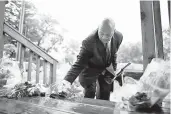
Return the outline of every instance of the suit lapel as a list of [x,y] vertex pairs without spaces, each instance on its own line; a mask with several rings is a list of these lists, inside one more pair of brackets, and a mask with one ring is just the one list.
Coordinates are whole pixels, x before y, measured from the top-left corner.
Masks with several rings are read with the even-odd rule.
[[113,39],[111,47],[112,47],[111,50],[111,54],[114,55],[117,51],[117,40],[116,39],[117,37],[114,33],[114,37],[111,39]]
[[102,58],[103,63],[105,64],[106,56],[106,52],[105,48],[103,44],[100,40],[101,39],[97,38],[97,49],[99,53],[99,54]]
[[110,65],[113,58],[113,56],[117,51],[117,45],[116,36],[114,34],[114,38],[113,36],[111,40],[110,51],[110,55],[111,53],[110,58],[108,62],[109,64]]

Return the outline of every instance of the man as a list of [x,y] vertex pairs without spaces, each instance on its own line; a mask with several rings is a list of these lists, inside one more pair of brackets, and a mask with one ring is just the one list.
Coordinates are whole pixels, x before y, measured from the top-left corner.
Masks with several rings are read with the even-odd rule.
[[[117,65],[116,60],[116,54],[117,50],[118,50],[123,38],[122,34],[115,29],[115,25],[112,19],[105,18],[102,22],[96,31],[91,34],[84,40],[83,40],[81,49],[79,54],[77,57],[77,61],[72,65],[71,69],[70,69],[62,82],[62,87],[63,87],[62,91],[66,90],[67,86],[70,86],[79,75],[79,80],[81,85],[84,89],[84,97],[87,98],[94,98],[96,92],[96,98],[98,99],[109,100],[110,96],[111,87],[113,87],[113,86],[105,81],[106,78],[111,79],[115,76],[111,75],[110,74],[110,73],[106,71],[106,67],[108,67],[112,64],[115,73]],[[99,88],[97,92],[96,91],[96,81],[98,82]]]

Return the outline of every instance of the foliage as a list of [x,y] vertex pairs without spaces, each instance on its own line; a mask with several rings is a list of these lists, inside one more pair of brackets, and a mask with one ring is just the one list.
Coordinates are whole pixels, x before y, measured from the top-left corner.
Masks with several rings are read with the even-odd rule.
[[[21,12],[21,9],[22,1],[18,0],[10,0],[6,6],[5,9],[5,22],[6,22],[12,26],[16,29],[19,30],[19,24]],[[34,5],[35,4],[33,4],[29,1],[24,1],[25,3],[25,10],[24,19],[26,20],[35,15],[36,13],[36,9]]]
[[66,53],[65,60],[65,62],[69,63],[71,65],[75,62],[76,58],[76,57],[78,54],[80,49],[79,42],[74,39],[69,39],[68,42],[65,42],[65,48],[64,52]]
[[169,28],[163,31],[163,46],[164,50],[163,48],[164,52],[164,56],[165,60],[170,60],[170,35],[171,31],[170,33],[170,28]]
[[15,1],[10,0],[12,1],[9,1],[5,8],[5,22],[7,22],[8,23],[16,29],[18,30],[19,28],[19,23],[20,13],[21,5],[21,1],[13,0]]
[[26,28],[25,29],[26,37],[28,37],[31,41],[36,42],[37,42],[38,46],[44,47],[42,45],[46,42],[47,44],[46,40],[48,40],[50,44],[49,45],[48,47],[44,48],[43,49],[48,52],[49,50],[50,52],[51,47],[55,46],[54,45],[59,43],[59,44],[63,41],[63,37],[56,29],[55,31],[55,26],[59,25],[58,24],[58,22],[49,15],[36,14],[35,16],[27,19],[25,23]]
[[10,58],[14,58],[17,50],[15,46],[16,45],[10,44],[5,44],[4,47],[4,55],[9,57]]
[[[59,45],[62,43],[63,39],[63,37],[55,28],[59,23],[49,15],[39,14],[38,15],[37,10],[33,3],[31,1],[25,0],[25,1],[12,0],[7,3],[5,10],[5,21],[17,30],[19,30],[19,26],[21,7],[22,3],[24,2],[25,4],[24,20],[23,27],[23,35],[27,36],[25,37],[36,43],[37,41],[37,45],[47,52],[48,52],[55,48],[55,45]],[[8,44],[13,44],[16,48],[16,41],[12,38],[9,36],[7,34],[5,39],[6,39],[5,43]],[[46,44],[48,40],[48,43],[47,46],[44,46],[45,42]],[[28,55],[26,50],[25,54],[26,53],[25,55]],[[15,52],[14,55],[16,54]]]
[[45,92],[43,91],[45,87],[43,86],[45,85],[37,84],[33,84],[29,82],[25,82],[23,83],[19,83],[14,86],[15,87],[10,88],[6,88],[1,90],[0,95],[1,97],[14,98],[18,99],[19,98],[23,97],[42,96],[44,97],[45,96]]
[[[125,44],[121,45],[121,46],[118,52],[118,56],[117,59],[119,63],[125,63],[129,62],[138,63],[142,64],[143,61],[142,46],[141,42],[137,42],[137,43],[132,44],[134,43]],[[163,44],[164,56],[165,60],[170,60],[170,36],[169,38],[170,34],[170,29],[168,28],[169,29],[165,29],[163,32]]]
[[121,45],[120,49],[119,50],[117,56],[118,54],[117,59],[117,61],[120,63],[129,63],[127,62],[139,63],[141,64],[143,60],[142,55],[142,47],[140,42],[136,42],[138,43],[132,43]]

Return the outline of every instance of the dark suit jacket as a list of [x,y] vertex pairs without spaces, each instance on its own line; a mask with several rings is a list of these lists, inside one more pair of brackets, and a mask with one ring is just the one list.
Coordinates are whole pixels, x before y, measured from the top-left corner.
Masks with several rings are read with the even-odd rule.
[[71,68],[68,72],[64,79],[72,83],[79,75],[79,79],[80,83],[89,84],[95,82],[98,77],[102,72],[107,67],[112,63],[114,70],[116,70],[117,63],[116,62],[116,57],[117,57],[116,53],[121,43],[123,38],[122,34],[118,31],[115,31],[114,36],[111,40],[111,56],[109,61],[106,61],[106,50],[103,44],[100,40],[98,36],[98,31],[96,30],[84,40],[83,40],[81,49],[79,54],[77,57],[77,61],[73,64]]

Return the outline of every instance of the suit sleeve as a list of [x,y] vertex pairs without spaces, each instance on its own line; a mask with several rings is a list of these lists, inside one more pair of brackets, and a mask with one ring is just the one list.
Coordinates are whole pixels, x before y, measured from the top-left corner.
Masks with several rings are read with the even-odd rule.
[[68,72],[64,79],[65,80],[69,81],[71,83],[71,85],[74,81],[85,67],[87,66],[89,60],[92,56],[92,48],[91,50],[92,43],[91,45],[90,41],[85,40],[82,42],[82,46],[78,56],[77,55],[77,59],[76,61],[72,66],[70,70]]
[[[115,53],[113,57],[113,61],[112,62],[114,71],[116,71],[117,67],[117,53]],[[117,52],[121,44],[123,39],[123,35],[121,34],[119,34],[118,44],[117,47]]]

